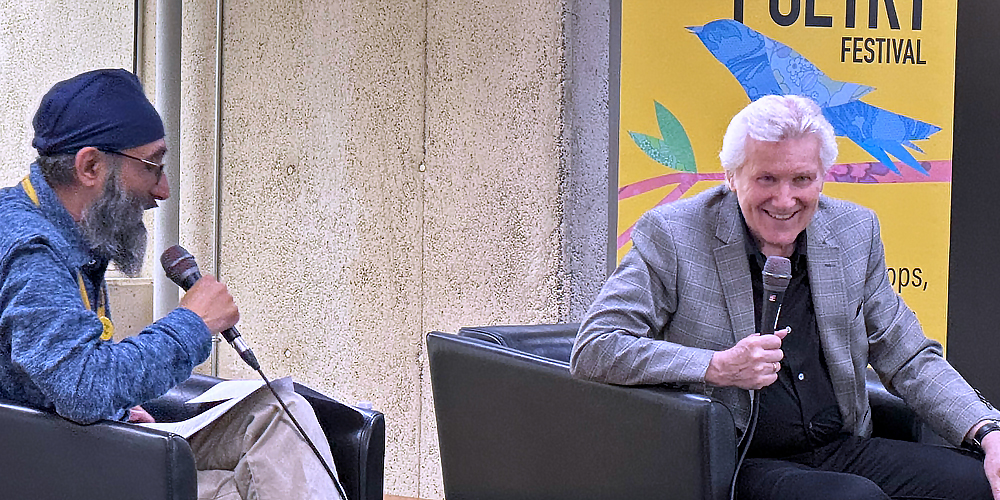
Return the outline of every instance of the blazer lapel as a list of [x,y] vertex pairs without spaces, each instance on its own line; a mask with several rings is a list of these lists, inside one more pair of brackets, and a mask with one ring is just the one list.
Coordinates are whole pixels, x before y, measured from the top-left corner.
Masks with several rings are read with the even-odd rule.
[[755,321],[752,294],[752,285],[749,275],[749,267],[745,244],[745,232],[738,211],[739,209],[735,193],[730,192],[721,205],[716,223],[716,235],[722,244],[712,249],[733,331],[733,344],[755,332]]
[[855,387],[857,382],[850,346],[848,304],[841,251],[837,243],[832,237],[821,205],[807,229],[807,259],[811,293],[813,301],[819,335],[836,396],[846,428],[853,428],[857,420]]

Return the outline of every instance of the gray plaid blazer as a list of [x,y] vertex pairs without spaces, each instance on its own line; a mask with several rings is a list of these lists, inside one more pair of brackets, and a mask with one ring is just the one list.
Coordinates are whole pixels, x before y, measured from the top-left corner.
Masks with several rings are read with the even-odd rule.
[[[621,385],[670,384],[715,397],[732,409],[738,429],[745,430],[749,414],[749,392],[733,387],[715,387],[704,384],[704,375],[714,352],[732,347],[739,340],[754,333],[754,311],[745,236],[736,196],[723,184],[691,198],[655,208],[639,218],[632,235],[633,246],[602,289],[583,322],[571,356],[571,370],[577,377]],[[1000,414],[986,405],[942,355],[942,345],[925,337],[916,317],[889,284],[877,216],[870,210],[849,202],[821,196],[816,214],[806,230],[808,269],[820,340],[846,429],[861,437],[871,435],[871,419],[864,374],[870,363],[890,391],[898,395],[941,435],[957,446],[975,423],[985,417],[1000,418]]]

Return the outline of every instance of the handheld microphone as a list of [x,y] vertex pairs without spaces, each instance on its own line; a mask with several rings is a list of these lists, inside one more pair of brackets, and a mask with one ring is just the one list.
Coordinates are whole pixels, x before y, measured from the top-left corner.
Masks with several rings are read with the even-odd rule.
[[[763,296],[761,316],[761,335],[773,334],[776,328],[781,306],[785,292],[791,279],[791,265],[789,259],[779,256],[768,256],[762,271],[763,285]],[[759,415],[760,399],[757,395],[755,390],[750,390],[751,409],[747,429],[738,445],[739,453],[730,488],[730,499],[736,499],[735,491],[738,474],[748,451],[753,438]]]
[[774,334],[784,294],[791,279],[791,265],[788,258],[777,256],[769,256],[766,261],[762,272],[763,282],[763,295],[761,319],[761,335]]
[[[174,245],[164,251],[161,257],[161,264],[167,277],[187,292],[202,276],[194,258],[189,252],[179,245]],[[260,365],[252,351],[242,338],[237,329],[233,326],[220,333],[238,353],[243,360],[253,369],[259,371]]]

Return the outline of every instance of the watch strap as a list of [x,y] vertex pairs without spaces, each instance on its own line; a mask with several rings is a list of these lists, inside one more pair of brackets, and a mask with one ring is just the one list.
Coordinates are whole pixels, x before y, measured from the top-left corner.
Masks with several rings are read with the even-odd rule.
[[1000,422],[993,420],[987,420],[976,432],[973,437],[972,440],[975,445],[981,449],[982,447],[982,441],[988,433],[995,431],[1000,431]]

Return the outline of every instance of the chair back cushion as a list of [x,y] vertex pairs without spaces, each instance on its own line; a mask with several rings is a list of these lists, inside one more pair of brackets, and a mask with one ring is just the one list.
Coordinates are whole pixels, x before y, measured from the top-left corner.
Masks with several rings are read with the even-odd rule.
[[570,356],[577,333],[580,327],[580,323],[567,323],[565,324],[516,325],[507,325],[464,327],[459,330],[459,335],[476,338],[511,348],[516,350],[559,361],[569,364]]
[[382,500],[384,488],[385,423],[383,414],[377,411],[357,408],[343,404],[305,386],[295,383],[295,390],[311,404],[321,426],[327,435],[339,477],[347,495],[347,500]]
[[[567,363],[580,325],[579,323],[520,325],[503,325],[464,327],[459,330],[459,335],[479,339],[516,350]],[[937,435],[910,410],[901,399],[888,392],[881,383],[873,370],[867,369],[867,387],[872,408],[874,436],[879,437],[936,444],[946,444],[945,440]]]
[[[378,411],[355,408],[339,402],[297,382],[294,389],[310,403],[329,442],[339,477],[349,500],[383,500],[385,432],[384,415]],[[216,403],[189,405],[186,401],[201,394],[222,379],[210,376],[195,374],[160,397],[144,404],[144,408],[158,421],[181,421],[204,411]]]

